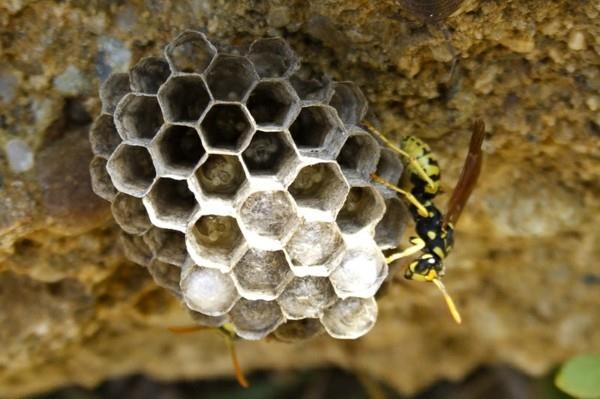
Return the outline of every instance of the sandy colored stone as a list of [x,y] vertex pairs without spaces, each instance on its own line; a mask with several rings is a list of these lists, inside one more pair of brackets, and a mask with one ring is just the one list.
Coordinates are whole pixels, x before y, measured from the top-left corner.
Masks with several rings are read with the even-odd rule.
[[[165,43],[186,27],[205,29],[220,45],[246,46],[259,36],[284,35],[309,68],[327,71],[335,79],[355,80],[370,100],[370,117],[393,137],[412,134],[425,138],[440,157],[445,191],[450,191],[459,173],[467,144],[470,122],[478,115],[487,122],[486,159],[480,183],[458,226],[455,251],[449,259],[446,283],[463,313],[464,325],[454,325],[437,291],[429,285],[400,281],[390,284],[379,297],[379,320],[373,331],[359,341],[337,341],[323,337],[295,345],[272,342],[241,343],[238,353],[246,370],[302,368],[333,363],[349,369],[367,371],[404,392],[414,392],[441,378],[458,379],[479,365],[497,362],[513,365],[531,374],[542,374],[570,356],[600,347],[599,272],[600,246],[600,122],[596,100],[600,94],[600,28],[596,22],[600,12],[592,0],[575,7],[568,0],[516,2],[494,1],[470,2],[446,21],[461,62],[455,84],[447,84],[449,69],[441,32],[409,17],[394,1],[336,0],[319,2],[245,1],[86,2],[12,1],[0,7],[0,66],[2,84],[12,91],[0,100],[0,338],[0,397],[15,397],[74,382],[91,386],[110,376],[141,372],[167,379],[231,375],[231,362],[219,336],[210,332],[174,336],[165,326],[189,324],[188,316],[171,296],[156,288],[146,270],[125,261],[117,239],[118,229],[108,217],[108,208],[89,191],[89,149],[83,148],[90,115],[97,115],[101,108],[95,94],[103,76],[130,66],[143,56],[158,54]],[[23,140],[33,152],[34,168],[18,173],[11,170],[3,148],[13,139]],[[72,65],[92,90],[58,92],[53,83]]]

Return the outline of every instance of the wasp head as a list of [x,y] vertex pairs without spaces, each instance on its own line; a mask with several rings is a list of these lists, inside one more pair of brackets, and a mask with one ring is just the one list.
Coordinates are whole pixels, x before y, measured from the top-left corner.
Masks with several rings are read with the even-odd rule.
[[428,253],[421,256],[409,264],[409,265],[405,272],[405,278],[418,281],[429,282],[439,279],[443,274],[443,267],[441,259],[438,258]]

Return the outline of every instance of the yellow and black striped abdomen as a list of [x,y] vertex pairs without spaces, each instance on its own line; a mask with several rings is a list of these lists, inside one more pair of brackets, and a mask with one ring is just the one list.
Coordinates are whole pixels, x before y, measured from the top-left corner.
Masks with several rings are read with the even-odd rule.
[[428,145],[417,137],[411,136],[405,136],[401,142],[401,149],[414,158],[425,172],[432,180],[434,184],[432,187],[427,184],[419,174],[413,165],[407,164],[406,169],[408,173],[408,179],[413,185],[418,186],[417,191],[422,190],[429,195],[434,196],[439,192],[440,186],[440,169],[438,161]]

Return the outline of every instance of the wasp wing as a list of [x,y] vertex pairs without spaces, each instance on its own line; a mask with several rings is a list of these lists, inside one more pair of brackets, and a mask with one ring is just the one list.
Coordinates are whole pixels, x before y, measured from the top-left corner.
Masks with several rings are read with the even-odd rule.
[[473,123],[472,132],[468,153],[459,178],[448,204],[446,213],[444,218],[443,225],[456,224],[474,188],[480,173],[482,164],[482,145],[485,134],[485,126],[483,120],[477,120]]

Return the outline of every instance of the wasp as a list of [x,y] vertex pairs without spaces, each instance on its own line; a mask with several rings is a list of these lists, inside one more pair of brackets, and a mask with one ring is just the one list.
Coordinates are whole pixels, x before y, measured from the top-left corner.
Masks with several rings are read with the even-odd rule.
[[368,130],[405,159],[406,170],[404,179],[410,185],[410,189],[403,189],[375,174],[371,176],[374,181],[402,195],[409,203],[409,209],[415,223],[416,236],[410,237],[411,246],[386,258],[387,263],[421,252],[419,256],[408,265],[404,275],[406,279],[434,283],[443,295],[451,314],[457,323],[461,323],[461,316],[441,280],[445,273],[444,261],[454,246],[454,228],[474,188],[480,173],[482,164],[482,145],[485,134],[485,126],[482,120],[476,120],[473,124],[468,152],[460,176],[449,200],[445,216],[432,201],[440,192],[441,173],[438,161],[428,145],[418,138],[412,136],[404,137],[398,147],[368,123],[364,123]]

